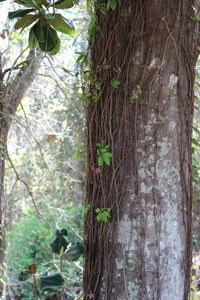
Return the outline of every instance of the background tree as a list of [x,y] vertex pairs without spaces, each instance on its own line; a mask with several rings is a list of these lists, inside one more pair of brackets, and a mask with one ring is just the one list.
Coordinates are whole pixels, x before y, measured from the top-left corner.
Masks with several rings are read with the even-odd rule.
[[[198,35],[198,20],[194,1],[134,1],[128,0],[119,5],[120,1],[97,1],[95,14],[91,26],[92,30],[92,60],[90,80],[90,98],[87,109],[88,141],[88,166],[86,203],[88,210],[85,222],[86,246],[86,257],[84,283],[85,299],[93,298],[102,300],[131,299],[137,300],[142,299],[172,300],[188,299],[191,255],[191,218],[192,196],[191,144],[193,110],[193,97],[194,69],[197,57]],[[98,159],[99,155],[99,143],[109,145],[112,155],[110,167]],[[111,209],[111,217],[109,222],[97,221],[99,209]]]
[[40,64],[41,58],[41,53],[31,50],[26,60],[21,63],[16,67],[20,69],[15,77],[9,80],[9,75],[6,81],[4,76],[9,72],[16,68],[15,64],[9,69],[3,71],[2,60],[2,55],[0,55],[0,116],[1,114],[0,121],[0,183],[1,181],[0,190],[0,259],[1,265],[3,265],[4,251],[4,238],[3,205],[4,177],[5,173],[6,146],[8,134],[12,120],[21,101],[26,91],[31,84],[38,70]]

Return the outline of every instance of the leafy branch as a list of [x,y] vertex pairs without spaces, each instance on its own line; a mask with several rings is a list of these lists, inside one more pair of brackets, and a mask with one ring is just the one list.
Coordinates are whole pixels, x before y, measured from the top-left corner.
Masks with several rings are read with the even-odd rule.
[[43,295],[45,291],[54,292],[63,287],[65,281],[62,275],[62,264],[63,258],[71,262],[72,262],[78,259],[84,252],[84,248],[80,242],[72,243],[69,242],[67,229],[63,228],[57,228],[55,232],[56,236],[54,240],[50,245],[53,253],[60,255],[60,273],[51,273],[47,275],[38,277],[38,280],[36,280],[36,265],[34,264],[30,265],[27,269],[20,272],[18,276],[18,281],[25,281],[32,276],[33,278],[33,283],[34,291],[35,295]]
[[10,19],[19,18],[13,27],[17,30],[20,29],[22,31],[27,27],[35,23],[30,29],[29,34],[29,46],[31,49],[35,48],[39,45],[40,50],[48,53],[52,55],[57,54],[60,48],[60,40],[57,34],[57,31],[70,35],[75,35],[75,29],[71,22],[62,15],[58,13],[55,13],[55,9],[68,9],[74,6],[78,2],[75,0],[59,0],[55,2],[50,0],[14,0],[14,2],[29,8],[19,9],[15,11],[9,12],[8,17]]

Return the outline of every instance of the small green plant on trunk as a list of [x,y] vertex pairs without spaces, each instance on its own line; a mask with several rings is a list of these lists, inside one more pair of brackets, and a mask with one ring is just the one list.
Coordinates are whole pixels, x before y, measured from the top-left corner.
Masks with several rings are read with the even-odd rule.
[[111,217],[110,212],[111,212],[111,208],[98,208],[94,211],[96,211],[97,215],[96,217],[97,221],[108,222],[109,222],[109,221]]
[[100,143],[97,143],[97,148],[98,162],[98,166],[100,167],[104,165],[108,165],[109,167],[110,163],[110,160],[112,156],[113,155],[109,152],[110,146],[104,142]]

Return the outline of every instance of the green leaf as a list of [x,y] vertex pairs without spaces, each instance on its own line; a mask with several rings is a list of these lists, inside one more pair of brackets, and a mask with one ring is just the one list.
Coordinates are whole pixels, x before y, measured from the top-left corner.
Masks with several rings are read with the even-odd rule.
[[107,7],[106,3],[100,3],[96,5],[96,8],[100,10],[102,12],[100,13],[106,14],[108,10]]
[[112,79],[110,82],[110,85],[114,88],[119,88],[121,83],[120,82],[120,81]]
[[60,254],[60,252],[63,246],[65,252],[66,249],[68,244],[68,238],[64,237],[66,236],[60,236],[62,237],[57,238],[59,237],[55,238],[55,239],[50,245],[52,249],[52,252],[58,254]]
[[68,236],[68,232],[66,228],[57,228],[55,232],[56,236],[62,236],[63,235]]
[[32,49],[34,49],[37,45],[38,44],[37,39],[34,32],[33,27],[32,27],[29,32],[29,47]]
[[[51,54],[55,54],[59,51],[60,45],[60,41],[57,34],[56,30],[55,30],[51,27],[50,27],[48,23],[45,23],[40,20],[30,29],[32,29],[31,31],[33,32],[40,48],[42,52],[48,52]],[[31,48],[31,43],[30,46]]]
[[35,9],[21,9],[11,12],[8,13],[8,18],[11,19],[12,19],[25,16],[26,15],[31,12],[35,11]]
[[108,222],[111,217],[110,213],[111,209],[112,208],[97,208],[95,211],[97,212],[97,216],[96,217],[97,221]]
[[97,154],[98,152],[98,151],[102,153],[106,153],[108,151],[106,150],[108,149],[104,148],[100,150],[97,150]]
[[77,158],[79,158],[81,153],[78,151],[76,152],[71,156],[76,159]]
[[31,7],[33,7],[39,10],[41,9],[41,6],[37,4],[38,3],[34,0],[23,0],[24,3]]
[[131,95],[130,99],[133,100],[138,100],[139,98],[139,97],[135,92]]
[[18,280],[20,281],[24,281],[31,277],[32,274],[31,273],[29,270],[25,270],[21,272],[20,272],[18,276]]
[[87,9],[89,10],[92,4],[92,0],[87,0],[86,5],[87,3]]
[[62,229],[57,229],[56,232],[56,237],[52,243],[50,245],[52,249],[52,252],[55,253],[60,254],[60,252],[62,248],[62,246],[64,251],[66,250],[69,243],[68,240],[68,236],[67,238],[68,233],[66,229],[64,228]]
[[110,160],[108,156],[105,155],[107,154],[103,154],[103,159],[106,164],[106,165],[110,165]]
[[200,135],[200,131],[198,127],[194,126],[192,127],[195,132],[199,135]]
[[106,152],[104,155],[110,158],[111,156],[112,158],[112,154],[110,152]]
[[119,67],[115,68],[114,67],[114,71],[118,73],[121,73],[122,71],[123,70]]
[[46,6],[46,7],[50,6],[51,2],[51,0],[37,0],[37,4]]
[[107,64],[103,64],[102,67],[102,69],[107,70],[108,70],[112,67],[111,66]]
[[40,277],[40,286],[42,290],[42,292],[47,291],[54,292],[56,291],[63,286],[64,282],[64,280],[61,274],[55,273],[57,274],[53,274],[46,276]]
[[74,244],[69,245],[64,255],[64,258],[68,260],[69,261],[74,261],[78,259],[84,252],[84,248],[82,244],[79,242],[77,242]]
[[192,138],[192,144],[196,146],[200,147],[200,142],[194,138]]
[[17,3],[26,7],[30,7],[31,6],[27,4],[22,0],[14,0],[14,3]]
[[74,2],[76,1],[73,0],[59,0],[55,2],[55,8],[62,9],[70,8],[74,6]]
[[[33,27],[31,27],[29,37],[29,42],[30,48],[32,48],[36,47],[37,43],[44,43],[45,45],[45,39],[42,25],[40,20],[35,24],[34,23]],[[30,43],[30,38],[32,38],[34,42],[32,43]],[[33,44],[34,46],[32,47],[31,45]]]
[[[58,36],[57,37],[53,36],[55,37],[54,46],[53,50],[49,51],[49,54],[54,55],[58,53],[60,49],[60,40]],[[57,36],[57,33],[56,34]]]
[[103,144],[99,143],[95,144],[100,148],[103,147]]
[[77,63],[82,60],[83,60],[86,55],[86,53],[84,52],[76,52],[76,54],[79,54],[78,58],[76,59],[76,63]]
[[14,3],[17,3],[24,6],[29,7],[33,7],[39,10],[40,10],[43,8],[39,5],[37,4],[40,4],[38,0],[37,2],[33,0],[14,0]]
[[35,21],[36,21],[38,17],[35,15],[27,15],[18,20],[14,26],[14,27],[16,30],[21,28],[25,29],[24,28],[29,26],[30,25]]
[[98,159],[98,166],[103,166],[104,162],[103,158],[101,157],[103,156],[99,156]]
[[108,0],[107,3],[107,9],[111,8],[112,10],[116,9],[117,5],[117,0]]
[[107,212],[103,211],[96,216],[97,221],[108,222],[110,217],[110,216]]
[[196,150],[193,146],[192,148],[192,153],[193,155],[196,151]]
[[55,14],[53,19],[51,19],[48,21],[49,23],[50,24],[57,30],[63,33],[70,35],[74,35],[75,31],[75,28],[66,21],[64,17],[60,14]]

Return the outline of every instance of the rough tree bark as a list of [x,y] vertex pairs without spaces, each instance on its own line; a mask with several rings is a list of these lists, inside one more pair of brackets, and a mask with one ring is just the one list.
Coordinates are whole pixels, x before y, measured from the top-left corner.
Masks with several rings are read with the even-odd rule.
[[[89,101],[87,109],[88,141],[88,166],[86,204],[88,209],[85,220],[86,248],[86,258],[84,280],[84,299],[109,300],[188,300],[191,254],[191,217],[192,195],[191,144],[193,112],[193,97],[194,69],[197,57],[198,29],[194,21],[195,9],[191,0],[143,0],[126,0],[114,10],[104,15],[96,8],[98,18],[97,29],[91,54],[92,60],[92,73],[91,92],[94,91],[97,82],[101,84],[99,102]],[[97,144],[103,141],[110,145],[112,156],[111,166],[97,167]],[[106,223],[97,221],[95,208],[111,208],[111,221]],[[112,88],[111,80],[120,80],[120,88]],[[97,0],[97,5],[106,2]]]
[[[2,55],[0,55],[0,267],[0,275],[4,274],[3,273],[4,247],[4,241],[3,202],[3,194],[4,178],[5,168],[6,150],[6,146],[7,138],[10,127],[12,121],[12,117],[14,116],[19,105],[25,93],[30,86],[34,79],[37,73],[41,61],[42,53],[31,50],[25,62],[23,62],[23,65],[18,67],[20,69],[14,79],[8,81],[8,84],[4,79],[6,73],[13,70],[3,70],[2,65]],[[0,283],[0,295],[1,295],[3,287]]]

